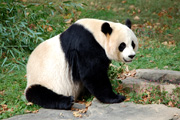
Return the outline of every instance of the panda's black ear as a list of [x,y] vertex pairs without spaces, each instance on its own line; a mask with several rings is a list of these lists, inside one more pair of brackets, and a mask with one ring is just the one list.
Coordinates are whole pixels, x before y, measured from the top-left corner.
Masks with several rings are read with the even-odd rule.
[[102,24],[101,30],[105,35],[109,34],[109,36],[112,32],[112,29],[109,24],[109,23],[106,22]]
[[126,27],[127,25],[131,30],[131,25],[132,25],[131,21],[128,19],[127,18],[125,25],[126,23]]

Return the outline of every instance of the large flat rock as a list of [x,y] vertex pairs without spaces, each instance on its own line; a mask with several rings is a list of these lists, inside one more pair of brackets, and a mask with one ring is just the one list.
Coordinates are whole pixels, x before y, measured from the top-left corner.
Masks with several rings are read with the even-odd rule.
[[99,119],[108,120],[176,120],[177,118],[180,120],[180,109],[167,107],[164,105],[159,105],[155,104],[149,105],[144,105],[136,104],[128,102],[125,102],[117,104],[104,104],[100,103],[96,100],[94,100],[92,104],[93,104],[89,109],[89,110],[91,114],[88,119],[95,120],[101,120]]
[[168,93],[172,93],[173,89],[177,88],[175,87],[180,87],[180,85],[168,83],[152,82],[148,81],[150,80],[141,79],[133,77],[129,77],[127,78],[123,80],[122,79],[123,86],[124,88],[130,90],[130,91],[134,91],[135,90],[140,92],[141,90],[149,88],[151,86],[159,86],[161,90],[164,90],[168,92]]
[[176,84],[180,84],[180,71],[163,70],[145,69],[139,69],[137,70],[136,71],[136,77],[143,79],[150,80],[148,81],[161,82],[166,82]]
[[180,120],[180,109],[176,108],[171,108],[161,104],[157,105],[157,104],[146,105],[142,105],[129,102],[125,102],[116,104],[103,104],[99,102],[97,101],[99,100],[94,99],[91,106],[88,109],[87,113],[83,114],[82,113],[82,118],[78,118],[73,116],[73,112],[69,110],[70,111],[64,110],[60,110],[44,109],[40,109],[38,113],[34,114],[34,113],[22,115],[15,116],[7,120],[74,120],[78,119],[87,120]]

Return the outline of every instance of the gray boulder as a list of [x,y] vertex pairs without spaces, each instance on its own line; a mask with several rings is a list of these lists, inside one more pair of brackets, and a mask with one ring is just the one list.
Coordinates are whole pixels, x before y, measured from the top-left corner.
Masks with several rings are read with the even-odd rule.
[[136,71],[136,77],[139,78],[151,81],[158,82],[162,82],[162,83],[166,82],[170,83],[179,84],[180,86],[180,71],[163,70],[145,69],[139,69],[137,70]]

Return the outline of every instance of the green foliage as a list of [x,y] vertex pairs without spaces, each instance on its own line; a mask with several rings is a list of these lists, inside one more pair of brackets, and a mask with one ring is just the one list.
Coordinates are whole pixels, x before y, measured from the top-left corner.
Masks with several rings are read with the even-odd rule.
[[112,62],[109,67],[108,74],[110,80],[115,80],[113,79],[117,80],[117,77],[120,72],[121,74],[123,70],[122,63],[117,62],[113,61]]
[[[40,43],[47,39],[60,33],[64,30],[66,24],[65,23],[66,18],[68,18],[67,15],[70,15],[71,18],[74,18],[75,16],[74,12],[69,8],[73,8],[77,11],[79,7],[83,7],[79,4],[75,4],[69,1],[63,2],[62,3],[63,7],[59,6],[58,8],[51,3],[49,3],[45,2],[40,4],[36,3],[23,4],[25,3],[18,1],[9,2],[5,1],[7,2],[1,2],[0,5],[0,20],[1,18],[0,25],[0,57],[4,60],[0,60],[0,64],[3,69],[0,71],[3,72],[11,71],[15,68],[20,69],[19,65],[23,65],[25,68],[25,65],[27,61],[27,54],[28,54]],[[55,17],[55,13],[58,18],[53,20],[52,17]]]
[[49,25],[45,19],[50,15],[52,15],[52,10],[53,12],[54,8],[48,4],[46,5],[34,5],[32,4],[28,5],[24,5],[20,2],[8,2],[6,3],[0,3],[0,13],[1,11],[0,17],[1,21],[0,22],[0,55],[2,59],[4,59],[1,64],[1,67],[14,66],[11,68],[16,68],[18,63],[19,64],[24,65],[25,61],[26,63],[26,58],[22,58],[26,55],[23,53],[27,53],[33,50],[37,45],[38,44],[43,41],[45,37],[42,37],[43,34],[47,34],[47,30],[42,29],[42,25]]
[[122,73],[123,72],[123,68],[122,65],[123,67],[122,63],[117,62],[113,61],[112,62],[109,67],[108,74],[108,76],[112,85],[113,89],[113,90],[116,94],[117,92],[115,89],[120,85],[118,84],[122,83],[120,79],[118,79],[118,75]]

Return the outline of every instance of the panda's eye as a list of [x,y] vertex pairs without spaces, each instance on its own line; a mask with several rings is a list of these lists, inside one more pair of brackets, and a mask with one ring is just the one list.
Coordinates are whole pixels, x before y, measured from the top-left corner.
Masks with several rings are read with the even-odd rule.
[[131,44],[134,50],[135,47],[135,44],[133,40],[132,43],[133,44]]
[[119,51],[122,52],[126,47],[126,45],[123,41],[119,46]]

